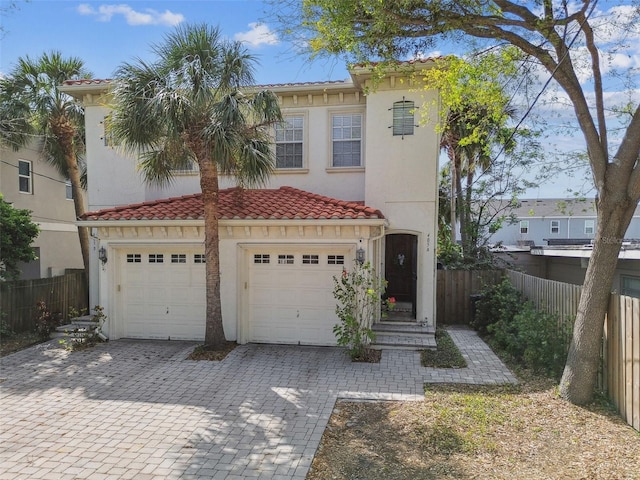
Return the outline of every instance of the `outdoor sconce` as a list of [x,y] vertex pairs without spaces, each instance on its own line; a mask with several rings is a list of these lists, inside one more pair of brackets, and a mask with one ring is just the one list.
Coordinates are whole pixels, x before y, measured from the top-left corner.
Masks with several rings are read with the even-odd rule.
[[365,259],[365,250],[361,247],[356,250],[356,261],[361,265],[364,263]]
[[101,262],[103,266],[108,261],[107,252],[104,246],[103,246],[99,249],[98,254],[98,258]]

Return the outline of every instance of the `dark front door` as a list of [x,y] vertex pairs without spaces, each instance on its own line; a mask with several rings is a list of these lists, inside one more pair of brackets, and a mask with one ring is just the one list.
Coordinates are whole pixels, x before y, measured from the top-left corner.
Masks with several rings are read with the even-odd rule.
[[412,312],[415,315],[417,268],[417,236],[408,234],[391,234],[386,236],[385,259],[385,277],[388,283],[387,288],[387,297],[395,297],[397,302],[410,303]]

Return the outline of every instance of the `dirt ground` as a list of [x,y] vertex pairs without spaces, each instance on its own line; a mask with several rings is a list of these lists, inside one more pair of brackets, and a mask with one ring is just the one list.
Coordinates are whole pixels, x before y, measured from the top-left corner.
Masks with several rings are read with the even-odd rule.
[[428,386],[424,402],[338,402],[306,479],[315,480],[519,479],[562,479],[575,480],[640,479],[640,434],[627,425],[605,403],[596,403],[586,408],[577,407],[558,398],[553,381],[531,377],[518,386],[483,387],[456,385]]

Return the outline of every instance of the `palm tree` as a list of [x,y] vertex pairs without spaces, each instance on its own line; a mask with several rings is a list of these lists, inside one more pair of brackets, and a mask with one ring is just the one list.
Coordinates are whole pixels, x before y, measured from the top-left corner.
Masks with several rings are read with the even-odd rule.
[[204,208],[206,272],[206,321],[205,344],[213,348],[222,345],[225,341],[221,312],[218,211],[218,174],[234,174],[242,186],[262,184],[272,171],[274,163],[269,128],[282,119],[276,96],[270,91],[248,92],[254,83],[253,68],[256,61],[239,42],[231,42],[223,39],[218,28],[201,24],[179,27],[152,48],[158,58],[152,64],[139,60],[119,66],[114,79],[111,132],[130,152],[139,156],[140,167],[147,182],[163,185],[170,181],[175,170],[183,168],[190,162],[198,163]]
[[[42,156],[59,170],[61,174],[71,182],[75,211],[77,218],[85,213],[84,193],[81,184],[81,170],[78,159],[84,151],[84,110],[72,97],[60,91],[59,87],[67,80],[89,79],[92,75],[85,69],[83,61],[75,57],[63,57],[61,53],[55,52],[43,53],[38,59],[33,59],[28,56],[19,58],[17,65],[7,76],[0,79],[0,142],[16,150],[29,144],[33,138],[39,138]],[[87,228],[79,227],[78,231],[85,272],[89,272],[89,238]]]
[[[455,243],[456,223],[459,219],[462,249],[465,257],[474,257],[477,249],[478,237],[477,225],[473,225],[471,218],[471,203],[476,173],[490,169],[492,164],[492,148],[498,146],[507,152],[513,150],[515,144],[510,130],[504,126],[507,120],[515,115],[513,107],[505,106],[502,117],[497,119],[489,115],[486,107],[471,101],[465,101],[461,107],[448,112],[439,147],[446,152],[450,162],[451,183],[450,194],[451,242]],[[463,176],[465,181],[463,186]]]

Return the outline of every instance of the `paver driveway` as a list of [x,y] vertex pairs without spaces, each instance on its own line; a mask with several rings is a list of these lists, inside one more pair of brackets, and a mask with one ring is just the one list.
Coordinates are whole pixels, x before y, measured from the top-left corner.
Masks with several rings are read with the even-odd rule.
[[[49,342],[1,359],[0,479],[174,479],[181,478],[234,479],[257,478],[304,480],[337,397],[422,400],[424,381],[450,381],[449,373],[420,367],[418,352],[385,351],[380,364],[352,364],[341,349],[327,348],[246,345],[237,348],[222,362],[199,362],[184,360],[195,344],[186,342],[117,340],[83,352],[70,353]],[[460,370],[462,381],[473,381],[473,371],[493,383],[514,380],[503,367],[486,371],[487,366],[472,360],[476,367]]]

